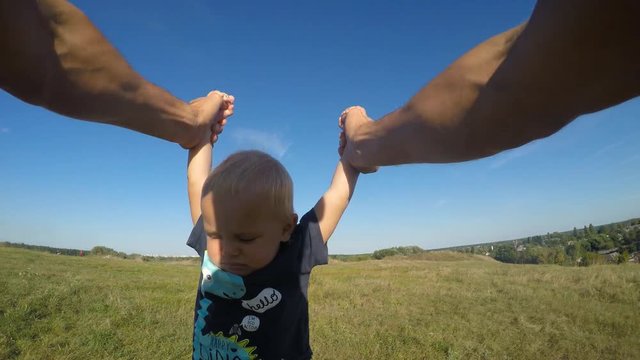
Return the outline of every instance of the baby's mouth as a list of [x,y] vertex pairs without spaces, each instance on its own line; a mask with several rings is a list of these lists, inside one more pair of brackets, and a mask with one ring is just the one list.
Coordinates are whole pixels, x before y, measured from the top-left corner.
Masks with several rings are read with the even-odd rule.
[[221,263],[221,268],[226,271],[229,272],[237,274],[242,274],[246,273],[249,269],[245,264],[239,263]]

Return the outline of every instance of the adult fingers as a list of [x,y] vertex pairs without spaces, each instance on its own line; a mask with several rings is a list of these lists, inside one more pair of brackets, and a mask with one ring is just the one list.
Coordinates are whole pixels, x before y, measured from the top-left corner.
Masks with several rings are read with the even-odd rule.
[[204,119],[206,119],[210,122],[215,121],[215,117],[218,112],[220,106],[220,102],[222,101],[224,94],[219,91],[215,90],[208,93],[207,97],[200,101],[199,112],[199,116]]

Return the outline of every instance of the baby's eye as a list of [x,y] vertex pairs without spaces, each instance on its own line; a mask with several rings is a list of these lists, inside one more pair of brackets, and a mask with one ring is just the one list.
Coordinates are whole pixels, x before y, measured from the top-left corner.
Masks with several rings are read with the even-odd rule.
[[238,239],[241,243],[242,242],[248,243],[253,241],[257,239],[257,237],[242,237],[244,236],[238,237]]

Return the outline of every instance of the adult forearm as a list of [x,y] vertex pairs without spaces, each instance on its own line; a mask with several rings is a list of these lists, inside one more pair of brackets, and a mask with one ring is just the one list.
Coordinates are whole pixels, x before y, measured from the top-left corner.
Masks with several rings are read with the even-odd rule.
[[5,53],[0,61],[0,86],[20,99],[75,118],[120,126],[188,146],[197,140],[196,115],[188,104],[176,98],[166,91],[148,82],[133,70],[119,53],[81,11],[64,0],[24,0],[20,1],[0,0],[0,45]]
[[551,135],[580,115],[604,109],[640,95],[640,49],[637,45],[640,34],[640,3],[634,0],[603,1],[599,0],[539,0],[528,23],[498,35],[482,43],[464,55],[421,90],[402,108],[361,129],[359,136],[354,136],[360,159],[353,164],[360,167],[423,162],[449,162],[470,160],[487,156]]

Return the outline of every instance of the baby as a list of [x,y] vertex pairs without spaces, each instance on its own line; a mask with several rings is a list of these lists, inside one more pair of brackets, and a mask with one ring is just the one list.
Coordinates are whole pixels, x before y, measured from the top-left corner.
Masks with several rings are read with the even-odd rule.
[[[299,219],[293,208],[293,186],[291,178],[282,164],[272,157],[259,151],[245,151],[232,154],[210,173],[213,143],[217,138],[211,138],[189,151],[188,174],[188,188],[192,218],[195,225],[187,243],[201,256],[201,275],[195,305],[193,347],[193,359],[311,359],[312,353],[309,343],[309,325],[307,291],[312,267],[328,262],[327,241],[332,234],[353,193],[359,173],[344,160],[339,161],[330,186],[314,207]],[[218,92],[219,98],[220,130],[233,110],[233,97]],[[368,121],[360,108],[350,108],[340,116],[340,125]],[[340,155],[345,147],[345,136],[341,136]]]

